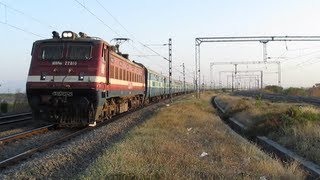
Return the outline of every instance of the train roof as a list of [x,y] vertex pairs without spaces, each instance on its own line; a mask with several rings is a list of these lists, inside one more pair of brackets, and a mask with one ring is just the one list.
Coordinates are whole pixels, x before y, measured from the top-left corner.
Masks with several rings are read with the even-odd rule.
[[65,31],[63,32],[61,38],[58,32],[54,31],[51,33],[53,34],[52,38],[48,39],[44,39],[35,41],[34,43],[38,43],[55,42],[84,42],[99,43],[103,42],[104,43],[109,46],[111,45],[104,40],[98,37],[91,37],[82,32],[79,32],[79,35],[71,31]]
[[109,44],[105,41],[104,40],[99,38],[100,39],[96,38],[98,39],[94,38],[96,39],[90,38],[78,38],[74,39],[48,39],[38,40],[34,42],[36,43],[40,43],[55,42],[90,42],[96,44],[94,43],[99,43],[103,42],[107,45],[109,46]]

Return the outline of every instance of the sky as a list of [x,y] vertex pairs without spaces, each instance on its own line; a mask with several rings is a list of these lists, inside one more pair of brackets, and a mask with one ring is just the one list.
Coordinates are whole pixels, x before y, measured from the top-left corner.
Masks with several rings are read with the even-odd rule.
[[[129,53],[132,60],[138,61],[155,70],[164,74],[168,74],[168,63],[163,58],[158,56],[143,45],[148,46],[163,56],[168,57],[168,47],[159,45],[168,43],[168,39],[172,37],[173,47],[173,75],[175,79],[182,79],[182,63],[185,63],[186,71],[186,79],[191,82],[195,68],[195,37],[243,36],[256,36],[263,35],[267,36],[298,35],[320,35],[320,10],[320,1],[314,0],[226,0],[204,0],[200,1],[182,0],[169,1],[169,0],[156,1],[138,0],[134,1],[74,0],[50,0],[46,1],[34,0],[23,1],[11,0],[0,0],[0,25],[1,41],[0,46],[1,50],[0,57],[0,92],[7,92],[24,91],[31,58],[30,54],[33,42],[40,39],[51,38],[51,33],[54,29],[59,32],[66,30],[71,30],[75,32],[85,32],[89,35],[99,37],[113,44],[112,38],[125,37],[132,39],[120,46],[122,52]],[[267,46],[269,59],[281,61],[282,87],[309,87],[319,82],[318,77],[320,65],[320,42],[269,42]],[[262,61],[262,44],[258,42],[248,43],[208,43],[201,45],[201,72],[206,83],[210,83],[210,62],[251,61]],[[264,84],[277,84],[277,65],[243,65],[237,68],[241,71],[264,70]],[[218,84],[220,71],[233,71],[233,65],[214,66],[214,82]],[[222,84],[226,84],[228,73],[222,75]]]

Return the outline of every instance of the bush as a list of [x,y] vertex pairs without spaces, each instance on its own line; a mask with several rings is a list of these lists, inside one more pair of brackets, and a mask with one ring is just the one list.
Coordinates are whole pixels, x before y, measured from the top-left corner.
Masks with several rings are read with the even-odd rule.
[[282,92],[285,92],[283,93],[287,95],[298,96],[307,96],[308,94],[307,90],[303,88],[295,88],[291,87],[287,89],[286,89]]
[[310,108],[304,108],[296,106],[289,108],[287,112],[283,115],[281,116],[281,120],[282,120],[284,125],[292,125],[298,123],[304,123],[308,121],[320,121],[320,113],[318,112],[316,112]]
[[269,85],[271,86],[265,86],[264,90],[268,92],[275,93],[282,93],[283,89],[282,87],[274,85]]
[[8,103],[6,102],[2,102],[0,105],[0,112],[3,113],[7,113],[8,111]]

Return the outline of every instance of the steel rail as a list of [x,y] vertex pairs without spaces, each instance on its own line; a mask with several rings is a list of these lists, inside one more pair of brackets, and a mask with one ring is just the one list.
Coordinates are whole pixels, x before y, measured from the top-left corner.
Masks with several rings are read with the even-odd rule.
[[8,142],[19,139],[23,138],[37,134],[46,132],[55,127],[55,124],[50,124],[52,125],[47,125],[42,127],[29,130],[18,133],[11,135],[0,138],[0,145],[1,145]]
[[30,112],[26,112],[26,113],[12,114],[13,115],[0,116],[0,121],[4,119],[8,119],[15,118],[23,116],[28,116],[33,114]]
[[0,125],[3,125],[15,123],[19,122],[32,120],[32,113],[30,112],[26,113],[14,114],[13,115],[1,116],[0,119]]

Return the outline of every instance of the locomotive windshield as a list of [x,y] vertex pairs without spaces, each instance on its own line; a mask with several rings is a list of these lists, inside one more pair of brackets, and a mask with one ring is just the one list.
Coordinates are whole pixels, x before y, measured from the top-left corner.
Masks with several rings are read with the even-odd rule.
[[[42,60],[61,60],[65,58],[68,60],[87,60],[91,59],[92,55],[92,45],[90,44],[71,43],[65,44],[64,43],[58,44],[53,44],[45,43],[41,48],[40,55],[39,53],[39,58]],[[66,55],[64,55],[64,48],[66,51]]]
[[63,45],[46,45],[42,47],[41,52],[41,59],[44,60],[57,60],[62,58],[63,54]]
[[72,44],[68,46],[68,52],[67,59],[72,60],[87,60],[91,58],[91,45],[87,45],[83,44],[79,45],[80,44]]

